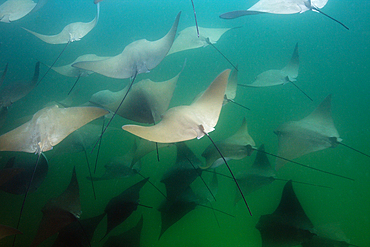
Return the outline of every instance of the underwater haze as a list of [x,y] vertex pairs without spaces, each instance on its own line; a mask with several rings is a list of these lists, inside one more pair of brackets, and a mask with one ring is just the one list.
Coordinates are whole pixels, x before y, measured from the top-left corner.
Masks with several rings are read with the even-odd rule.
[[[279,150],[278,136],[273,132],[284,123],[302,119],[314,111],[327,96],[331,94],[331,114],[335,126],[343,143],[366,154],[370,155],[370,80],[370,2],[359,0],[329,0],[322,11],[346,25],[349,30],[314,10],[293,14],[264,14],[243,16],[235,19],[220,19],[220,15],[226,12],[251,8],[258,0],[194,0],[197,24],[203,28],[234,28],[224,33],[214,44],[181,51],[168,55],[148,73],[138,73],[134,80],[133,88],[140,80],[149,79],[155,82],[167,81],[181,72],[168,108],[191,104],[198,95],[205,90],[222,71],[234,68],[215,48],[219,50],[234,65],[238,65],[238,84],[251,84],[260,73],[272,69],[280,70],[288,64],[297,42],[299,47],[299,75],[294,82],[312,101],[291,83],[261,88],[237,86],[235,101],[249,110],[232,103],[223,106],[215,128],[209,135],[216,142],[226,139],[237,131],[245,118],[256,148],[263,144],[267,152],[277,154]],[[95,128],[83,134],[81,149],[63,141],[44,153],[49,163],[46,177],[28,192],[18,229],[24,234],[16,235],[15,246],[32,246],[48,201],[61,195],[69,185],[74,166],[77,176],[81,209],[80,221],[103,214],[109,201],[145,177],[150,179],[139,192],[140,198],[133,212],[106,236],[107,220],[106,215],[97,226],[90,243],[86,243],[87,236],[81,236],[85,243],[77,246],[112,246],[105,241],[136,226],[142,215],[143,219],[139,245],[126,245],[122,241],[119,246],[165,247],[211,247],[237,246],[262,247],[262,239],[256,225],[262,215],[273,213],[278,206],[285,181],[276,181],[245,196],[251,211],[251,216],[243,200],[234,203],[237,187],[232,179],[218,174],[218,188],[214,201],[194,200],[209,207],[197,206],[173,224],[160,236],[162,222],[160,208],[165,198],[157,189],[165,194],[167,188],[161,181],[164,174],[176,163],[178,152],[175,145],[160,147],[141,157],[141,172],[122,177],[118,173],[106,180],[94,181],[95,200],[87,160],[93,177],[103,177],[112,158],[125,155],[130,166],[130,152],[139,138],[121,128],[125,124],[147,125],[116,115],[99,143],[93,150],[101,131],[104,120],[106,125],[111,116],[107,115],[105,119],[99,118],[87,124]],[[54,67],[70,64],[79,56],[86,54],[110,57],[120,54],[128,44],[141,39],[155,41],[166,35],[180,10],[181,14],[176,36],[187,27],[196,26],[191,0],[145,0],[141,1],[105,0],[100,2],[100,15],[97,24],[81,40],[63,44],[48,44],[22,28],[46,35],[58,34],[66,25],[76,22],[91,22],[96,15],[97,5],[91,0],[49,0],[42,8],[10,23],[0,22],[0,77],[8,64],[3,86],[18,80],[30,80],[34,74],[35,64],[41,61],[39,80],[63,50]],[[304,210],[316,229],[323,229],[330,238],[363,247],[370,246],[370,157],[341,145],[300,156],[293,161],[353,179],[346,179],[310,169],[289,162],[276,172],[276,177],[310,184],[293,183],[294,190]],[[67,77],[51,69],[32,91],[6,108],[6,116],[0,115],[0,136],[30,120],[33,114],[47,106],[63,103],[60,107],[66,107],[65,99],[78,77]],[[103,90],[118,91],[128,86],[133,78],[118,79],[94,73],[87,76],[81,76],[69,97],[68,107],[91,105],[92,95]],[[20,152],[0,151],[0,224],[16,228],[29,177],[24,181],[23,193],[14,194],[2,190],[2,171],[9,167],[9,159]],[[254,162],[257,150],[251,156],[228,160],[228,164],[236,177],[246,171]],[[203,165],[206,161],[202,153],[211,143],[208,137],[184,141]],[[199,176],[189,187],[196,192],[208,190]],[[54,244],[60,232],[48,237],[37,246],[69,246]],[[3,237],[0,229],[0,246],[13,246],[14,235]],[[208,170],[230,176],[228,168],[224,165]],[[204,171],[201,176],[208,185],[211,181],[213,173]],[[38,154],[29,154],[28,166],[33,168]],[[268,155],[271,165],[275,166],[276,158]],[[99,151],[96,172],[93,167]],[[213,208],[229,214],[212,211]],[[327,186],[332,188],[323,188],[315,185]]]

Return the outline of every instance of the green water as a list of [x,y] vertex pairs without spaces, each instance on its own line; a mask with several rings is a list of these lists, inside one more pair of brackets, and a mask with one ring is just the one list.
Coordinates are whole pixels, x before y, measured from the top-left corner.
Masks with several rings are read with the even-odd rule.
[[[330,0],[323,10],[340,20],[350,27],[349,31],[319,14],[311,12],[292,15],[271,15],[249,16],[227,21],[219,19],[218,15],[226,11],[245,9],[255,1],[195,1],[199,25],[206,27],[243,27],[227,32],[216,44],[217,48],[239,67],[239,83],[250,84],[258,74],[269,69],[281,69],[289,60],[295,44],[299,42],[300,68],[296,84],[314,99],[312,103],[291,84],[267,88],[249,88],[239,87],[235,101],[249,107],[249,111],[231,104],[224,106],[215,130],[209,135],[215,140],[222,140],[234,133],[246,116],[250,134],[258,145],[265,144],[267,152],[277,153],[278,145],[276,135],[272,132],[282,123],[303,118],[313,111],[328,94],[332,94],[332,118],[344,143],[366,153],[370,153],[369,105],[370,47],[369,2],[357,0]],[[111,232],[110,236],[117,235],[136,225],[142,214],[144,219],[140,246],[187,246],[203,247],[240,246],[261,247],[261,237],[255,226],[261,215],[272,213],[279,203],[284,182],[277,181],[245,197],[253,213],[251,217],[242,201],[234,206],[235,184],[227,178],[219,177],[219,187],[213,207],[231,214],[236,217],[216,213],[220,226],[219,228],[211,210],[198,207],[167,230],[158,241],[161,224],[160,214],[156,209],[164,198],[148,183],[140,191],[140,203],[154,208],[139,207],[126,221]],[[295,184],[294,189],[305,211],[315,226],[338,225],[350,242],[361,247],[370,246],[370,159],[342,146],[301,156],[296,161],[356,179],[351,181],[320,173],[288,163],[277,173],[277,177],[329,186],[334,189],[327,189]],[[168,31],[178,11],[183,10],[179,26],[179,31],[195,24],[190,1],[151,1],[131,2],[115,0],[106,0],[101,3],[101,17],[97,26],[82,40],[69,45],[56,65],[63,65],[71,62],[80,54],[93,53],[112,56],[121,52],[126,45],[138,39],[157,40]],[[45,44],[19,27],[26,27],[41,33],[55,33],[69,23],[77,21],[90,21],[95,15],[95,6],[89,1],[65,1],[61,3],[51,0],[40,11],[10,24],[0,23],[0,70],[9,62],[7,80],[31,77],[37,60],[50,65],[64,46]],[[143,178],[137,176],[126,179],[95,182],[97,200],[93,198],[91,183],[85,178],[89,175],[84,153],[61,154],[53,156],[51,151],[45,153],[49,158],[49,173],[39,189],[28,196],[19,229],[25,234],[17,236],[16,246],[29,246],[35,235],[42,216],[41,209],[50,198],[59,196],[68,185],[72,171],[75,165],[79,184],[83,219],[101,214],[109,200]],[[170,107],[190,104],[195,96],[206,88],[218,74],[230,66],[211,46],[174,54],[167,57],[150,73],[138,75],[137,81],[148,78],[154,81],[165,81],[179,73],[186,57],[187,64],[178,81]],[[51,71],[39,86],[24,98],[10,106],[7,123],[0,131],[4,133],[14,128],[18,119],[34,114],[49,102],[65,98],[74,80]],[[96,176],[104,173],[104,165],[111,157],[124,155],[130,149],[135,137],[119,128],[130,121],[116,116],[110,127],[118,129],[107,133],[103,138]],[[160,163],[154,151],[143,158],[141,172],[164,192],[164,186],[160,180],[165,171],[175,163],[176,151],[174,146],[160,149]],[[76,87],[78,93],[74,105],[82,104],[88,101],[93,93],[106,89],[118,90],[126,86],[129,80],[117,80],[95,74],[81,79]],[[16,227],[23,196],[13,195],[0,191],[0,224]],[[211,142],[206,138],[187,141],[188,145],[202,161],[201,153]],[[250,166],[255,158],[254,154],[244,159],[229,161],[231,168],[236,173]],[[91,245],[99,247],[105,243],[100,240],[107,230],[105,217],[97,228]],[[0,240],[0,246],[10,246],[14,237],[8,237]],[[39,246],[51,246],[57,236],[53,236]],[[3,165],[11,154],[0,153],[0,161]],[[219,173],[229,174],[226,166],[218,168]],[[96,150],[89,158],[91,164],[95,161]],[[203,173],[205,180],[209,181],[212,175]],[[193,187],[203,186],[197,179]],[[42,67],[41,75],[47,68]],[[268,157],[273,164],[274,158]]]

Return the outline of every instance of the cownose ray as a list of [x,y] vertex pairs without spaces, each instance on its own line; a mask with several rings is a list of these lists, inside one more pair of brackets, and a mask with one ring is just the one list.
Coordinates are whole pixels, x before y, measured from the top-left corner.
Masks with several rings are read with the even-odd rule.
[[74,167],[69,185],[62,194],[55,198],[50,199],[44,206],[41,210],[43,214],[38,230],[34,239],[31,245],[31,247],[37,246],[48,238],[55,234],[68,225],[75,221],[79,219],[82,212],[81,209],[79,186],[77,179],[76,172]]
[[[9,172],[14,172],[15,174],[11,176],[12,177],[2,184],[0,180],[0,189],[8,193],[19,195],[27,193],[27,188],[31,192],[35,191],[41,185],[45,178],[48,172],[48,160],[44,154],[41,155],[39,159],[37,168],[34,174],[34,167],[37,157],[33,154],[18,152],[8,160],[6,165],[3,170],[0,171],[0,175],[5,169]],[[29,182],[31,179],[33,175],[32,182],[29,189],[28,188]]]
[[240,104],[234,100],[236,96],[236,94],[238,83],[238,65],[236,65],[234,69],[231,72],[228,79],[228,82],[225,94],[223,105],[225,105],[230,102],[239,106],[245,109],[250,110],[249,108],[245,106]]
[[[35,173],[42,152],[50,150],[71,133],[89,122],[108,113],[106,110],[95,107],[82,107],[60,108],[56,106],[44,108],[35,113],[30,121],[0,136],[0,151],[18,151],[38,154],[38,159],[35,165],[33,174]],[[22,205],[19,219],[17,224],[17,228],[19,227],[20,221],[28,191],[27,189]],[[30,188],[30,184],[32,183],[33,175],[32,176],[27,188]]]
[[167,200],[175,200],[177,196],[181,195],[192,183],[196,178],[201,176],[202,171],[199,167],[203,164],[201,162],[187,145],[183,142],[178,142],[180,143],[176,143],[177,151],[177,155],[176,159],[175,164],[168,169],[163,175],[160,181],[165,184],[167,195]]
[[139,203],[139,193],[141,189],[149,179],[149,177],[142,180],[131,186],[125,190],[120,194],[109,201],[105,209],[105,213],[107,214],[107,229],[106,233],[103,238],[112,230],[117,226],[127,219],[137,208],[140,204]]
[[99,177],[87,177],[87,179],[95,181],[100,181],[114,179],[128,178],[133,176],[139,173],[141,169],[141,161],[139,160],[132,165],[132,167],[131,168],[132,161],[137,149],[136,142],[134,144],[129,151],[122,156],[117,156],[111,157],[108,161],[104,166],[105,170],[105,173]]
[[193,210],[198,206],[210,209],[224,214],[229,216],[234,217],[234,216],[222,211],[207,206],[202,203],[207,203],[207,199],[203,197],[194,193],[194,192],[189,185],[184,191],[175,198],[173,200],[169,200],[165,199],[158,208],[161,214],[161,231],[158,239],[160,239],[164,232],[170,227],[177,222],[187,214]]
[[124,79],[125,78],[131,78],[131,83],[130,83],[126,93],[123,97],[120,104],[119,104],[112,117],[104,129],[99,139],[96,143],[95,146],[97,145],[119,109],[129,92],[138,74],[146,73],[155,68],[164,58],[172,46],[176,34],[181,12],[179,12],[170,30],[165,36],[158,40],[152,42],[145,39],[138,40],[131,43],[125,47],[121,54],[105,60],[97,61],[78,62],[72,65],[72,66],[83,69],[93,71],[108,77]]
[[[298,121],[291,121],[283,124],[277,128],[274,132],[278,137],[279,146],[278,151],[278,156],[288,159],[294,159],[306,154],[325,149],[330,147],[334,148],[340,144],[368,157],[370,156],[343,143],[335,126],[331,114],[331,95],[328,95],[316,109],[308,116]],[[276,159],[276,169],[281,168],[287,161],[282,159]]]
[[299,68],[299,60],[298,43],[296,43],[293,53],[289,62],[285,67],[280,70],[276,69],[267,70],[258,75],[254,81],[250,84],[237,84],[245,87],[267,87],[279,85],[284,85],[288,83],[292,84],[308,98],[312,101],[312,99],[303,91],[299,88],[295,82],[298,76]]
[[122,246],[123,242],[125,247],[140,247],[140,243],[141,233],[143,225],[143,217],[142,215],[136,226],[116,236],[110,236],[106,242],[104,243],[103,247],[113,247]]
[[[126,125],[122,126],[123,129],[135,135],[147,140],[160,143],[171,143],[184,141],[203,137],[205,134],[215,146],[222,157],[234,180],[241,193],[242,193],[232,172],[221,152],[208,134],[213,131],[218,121],[222,106],[227,85],[227,81],[230,73],[230,69],[227,69],[217,76],[203,94],[194,101],[191,105],[174,107],[168,110],[164,115],[161,122],[153,126],[148,127],[135,125]],[[243,195],[244,201],[251,215],[251,212],[247,203]]]
[[0,239],[5,238],[5,237],[17,234],[22,234],[22,232],[14,228],[4,225],[0,224]]
[[291,180],[285,184],[280,202],[277,208],[272,214],[262,215],[257,223],[256,228],[260,231],[262,240],[262,247],[277,247],[279,246],[284,247],[300,245],[303,241],[308,239],[315,235],[313,232],[314,228],[313,224],[306,214],[297,197],[293,189],[292,182]]
[[74,221],[70,224],[59,231],[58,236],[54,243],[51,247],[86,247],[91,246],[91,241],[93,237],[95,231],[100,222],[104,218],[105,214],[104,213],[97,216],[90,218]]
[[229,12],[220,15],[220,18],[225,19],[232,19],[247,15],[254,15],[263,13],[280,14],[289,14],[302,13],[310,10],[316,12],[318,12],[333,20],[341,25],[348,30],[350,29],[345,25],[339,21],[321,11],[321,9],[327,4],[328,0],[261,0],[247,10],[241,10]]
[[109,57],[101,57],[94,54],[86,54],[78,57],[71,63],[63,66],[55,67],[51,67],[53,70],[62,75],[69,77],[75,77],[77,78],[75,82],[70,90],[68,94],[69,95],[81,77],[85,77],[95,72],[90,71],[86,71],[86,70],[73,67],[72,64],[82,61],[96,61],[106,59]]
[[[255,143],[252,137],[249,135],[248,130],[246,119],[244,118],[242,123],[240,127],[237,132],[233,135],[224,140],[220,141],[215,141],[216,145],[223,155],[226,160],[235,159],[241,159],[247,156],[250,156],[253,150],[249,147],[254,147]],[[210,144],[203,152],[202,155],[206,160],[206,165],[200,168],[206,169],[211,167],[215,168],[223,164],[224,162],[214,145]]]
[[201,32],[200,36],[198,32],[198,37],[195,36],[195,32],[196,26],[191,26],[179,32],[179,36],[175,40],[170,50],[167,55],[168,55],[186,50],[199,48],[208,46],[209,45],[211,46],[219,53],[237,70],[237,67],[217,48],[214,44],[220,39],[223,34],[232,29],[238,28],[240,27],[228,28],[208,28],[198,27]]
[[[0,107],[8,107],[14,103],[15,102],[23,98],[24,97],[33,90],[37,83],[39,76],[39,70],[40,62],[37,62],[35,66],[34,74],[31,80],[27,81],[24,80],[8,82],[4,82],[1,86],[1,82],[0,85]],[[6,71],[5,69],[3,77]]]
[[[289,181],[285,179],[276,178],[276,172],[271,165],[270,161],[268,160],[267,153],[263,144],[257,149],[256,157],[251,167],[244,172],[239,174],[237,177],[237,179],[243,191],[244,195],[247,195],[267,185],[268,185],[277,180],[282,181]],[[331,187],[295,181],[292,180],[293,183],[297,183],[325,188],[331,188]],[[235,198],[235,204],[241,199],[239,192],[237,190]]]
[[93,94],[90,99],[90,103],[101,106],[111,111],[115,111],[118,107],[123,97],[127,92],[127,97],[120,107],[116,114],[124,118],[137,122],[151,124],[159,122],[161,120],[161,116],[165,113],[168,108],[179,77],[182,71],[182,69],[176,76],[168,80],[159,82],[155,82],[149,79],[142,80],[132,86],[130,92],[128,92],[130,86],[127,86],[122,90],[115,92],[108,90],[103,90]]
[[78,41],[82,39],[85,36],[95,27],[98,22],[99,18],[100,6],[101,5],[97,4],[97,10],[95,18],[89,22],[77,22],[71,23],[64,27],[62,31],[58,34],[54,35],[48,35],[40,34],[30,30],[23,27],[23,29],[34,35],[38,38],[47,43],[52,44],[66,44],[62,50],[54,61],[49,67],[38,83],[40,83],[55,64],[63,53],[67,47],[71,42]]
[[8,0],[1,4],[0,7],[0,22],[2,22],[9,23],[20,19],[32,12],[34,12],[41,8],[48,0],[39,0],[36,5],[35,1],[29,0]]

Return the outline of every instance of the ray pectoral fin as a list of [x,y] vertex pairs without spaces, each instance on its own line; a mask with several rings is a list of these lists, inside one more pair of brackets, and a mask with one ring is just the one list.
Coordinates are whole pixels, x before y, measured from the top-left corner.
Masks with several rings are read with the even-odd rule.
[[249,15],[253,15],[262,14],[263,12],[256,11],[240,10],[236,10],[238,11],[233,11],[224,13],[219,16],[220,18],[225,19],[234,19],[242,16]]

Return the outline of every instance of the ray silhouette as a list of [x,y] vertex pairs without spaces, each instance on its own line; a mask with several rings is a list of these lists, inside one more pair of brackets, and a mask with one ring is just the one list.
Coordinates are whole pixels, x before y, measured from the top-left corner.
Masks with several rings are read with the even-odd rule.
[[160,121],[162,116],[167,110],[171,100],[179,77],[182,71],[174,77],[166,81],[159,82],[155,82],[148,79],[142,80],[133,85],[129,93],[128,92],[128,86],[118,92],[114,92],[107,90],[100,91],[91,96],[90,102],[103,107],[111,111],[115,111],[126,93],[127,93],[127,97],[118,110],[117,115],[127,119],[141,123],[145,123],[152,124]]
[[[268,185],[277,180],[279,181],[283,181],[287,182],[289,180],[278,178],[276,178],[276,171],[272,167],[268,159],[267,154],[265,150],[263,143],[258,149],[254,162],[250,168],[238,176],[237,179],[242,189],[244,195],[247,195],[267,185]],[[324,188],[332,188],[327,186],[319,185],[296,181],[291,180],[294,183],[296,183],[313,186]],[[239,191],[237,191],[235,198],[235,203],[237,203],[241,198]]]
[[39,0],[36,5],[36,3],[31,0],[7,0],[0,5],[0,22],[2,22],[9,23],[20,19],[24,17],[30,13],[35,12],[45,5],[48,0]]
[[289,14],[302,13],[307,11],[311,11],[320,13],[338,23],[349,31],[349,28],[345,25],[339,21],[321,11],[321,9],[327,4],[328,0],[261,0],[247,10],[241,10],[229,12],[220,15],[220,18],[227,19],[232,19],[247,15],[254,15],[263,13],[280,14]]
[[[202,95],[195,100],[190,106],[180,106],[169,109],[164,115],[161,122],[154,126],[148,127],[133,125],[126,125],[122,126],[123,129],[135,135],[148,140],[160,143],[169,143],[190,140],[195,138],[199,139],[205,135],[208,137],[224,161],[234,180],[241,194],[242,192],[226,160],[208,133],[214,130],[214,128],[218,121],[222,106],[227,85],[227,79],[230,73],[229,69],[223,72],[219,75],[216,78]],[[248,205],[243,195],[242,196],[250,214],[252,214]]]
[[69,95],[81,77],[85,77],[95,72],[90,71],[86,71],[86,70],[73,67],[72,64],[82,61],[97,61],[109,58],[107,57],[100,57],[94,54],[87,54],[77,57],[72,63],[62,66],[56,67],[52,67],[50,68],[62,75],[69,77],[75,77],[77,78],[75,82],[70,90],[68,94]]
[[38,85],[42,81],[50,70],[55,64],[63,53],[67,47],[71,42],[78,41],[82,39],[85,36],[95,27],[98,22],[100,9],[100,5],[97,3],[97,10],[95,18],[91,21],[86,23],[82,22],[77,22],[71,23],[64,27],[62,31],[58,34],[54,35],[43,35],[27,29],[23,27],[23,29],[32,34],[43,41],[50,44],[66,44],[62,50],[54,61],[49,67],[48,69],[42,77],[38,82]]
[[162,38],[156,41],[151,42],[145,39],[135,41],[126,46],[121,54],[105,60],[99,61],[80,62],[73,64],[73,66],[79,68],[96,72],[105,76],[124,79],[125,78],[131,78],[131,81],[127,90],[116,110],[104,129],[99,139],[96,143],[95,146],[97,145],[108,127],[123,103],[129,92],[138,74],[146,73],[155,68],[163,59],[166,56],[172,45],[176,34],[181,12],[179,12],[169,32]]
[[18,195],[27,193],[28,186],[33,175],[33,179],[28,192],[34,192],[41,184],[44,180],[47,174],[48,170],[48,161],[46,157],[42,154],[39,159],[37,168],[34,175],[33,173],[35,164],[37,157],[36,155],[25,153],[16,153],[16,155],[10,158],[7,163],[3,170],[0,171],[0,174],[5,170],[12,173],[11,178],[7,181],[1,184],[1,179],[0,182],[0,189],[6,192]]
[[[347,145],[343,144],[338,132],[334,125],[334,123],[331,114],[331,95],[328,95],[318,107],[308,116],[298,121],[291,121],[283,124],[274,131],[277,135],[279,140],[279,145],[278,156],[288,159],[294,159],[306,154],[331,147],[335,147],[339,145],[343,145],[368,157],[370,156],[362,152],[352,148]],[[287,161],[278,158],[276,161],[276,169],[281,168]]]
[[120,194],[109,201],[105,209],[107,216],[107,229],[106,233],[103,238],[108,235],[110,231],[127,219],[137,208],[139,205],[139,193],[141,189],[150,178],[146,178],[133,185],[125,190]]
[[312,100],[304,91],[299,88],[295,82],[298,76],[299,66],[299,62],[298,43],[296,43],[292,56],[288,64],[284,68],[280,70],[274,69],[265,71],[258,75],[253,83],[249,84],[237,84],[245,87],[266,87],[279,85],[283,85],[289,83],[293,84],[296,88],[304,94],[308,99]]
[[58,236],[54,243],[51,247],[84,247],[91,246],[90,242],[93,237],[95,230],[105,215],[104,213],[100,215],[86,219],[73,221],[73,222],[65,227],[59,231]]
[[[3,107],[8,107],[17,101],[23,98],[24,97],[33,90],[37,83],[39,76],[39,68],[40,62],[37,62],[35,66],[34,74],[32,79],[29,81],[18,81],[6,82],[1,85],[1,81],[0,84],[0,106]],[[4,71],[3,75],[4,77],[7,69],[7,68]]]
[[0,224],[0,239],[5,238],[5,237],[17,234],[23,234],[22,232],[14,228],[4,225]]
[[175,165],[171,167],[166,171],[162,177],[161,182],[165,184],[167,195],[167,199],[171,201],[174,200],[185,191],[196,178],[201,176],[202,170],[200,167],[202,164],[201,162],[184,142],[179,142],[181,143],[176,143],[177,151],[177,156],[176,160]]
[[293,189],[292,180],[288,181],[284,187],[281,199],[279,204],[275,211],[271,214],[261,216],[256,226],[256,228],[260,231],[262,240],[262,247],[271,247],[284,246],[284,247],[300,245],[304,241],[314,237],[313,228],[314,226],[304,211]]
[[125,247],[140,247],[140,243],[141,233],[143,225],[143,217],[142,215],[136,226],[126,231],[119,235],[115,236],[110,236],[106,242],[104,243],[103,247],[113,247],[122,246],[123,242]]
[[139,159],[131,168],[132,161],[137,149],[136,144],[135,142],[132,147],[127,153],[122,156],[117,156],[110,158],[108,162],[104,165],[105,171],[105,172],[102,176],[98,177],[87,177],[87,179],[91,179],[95,181],[100,181],[114,179],[128,178],[133,176],[139,173],[141,169],[141,162]]
[[[247,146],[254,147],[255,143],[252,137],[249,135],[247,126],[246,119],[244,118],[241,126],[235,134],[224,140],[216,142],[216,145],[226,160],[235,159],[241,159],[247,156],[250,156],[253,150]],[[202,154],[203,157],[206,158],[206,165],[201,168],[205,169],[210,168],[210,167],[215,168],[223,164],[224,162],[214,145],[210,144],[204,151]]]
[[42,210],[43,216],[40,223],[37,233],[30,247],[35,247],[73,222],[78,220],[81,214],[81,208],[79,192],[79,187],[76,175],[75,167],[74,167],[70,183],[66,189],[61,195],[56,198],[50,199],[45,205]]
[[[180,52],[186,50],[199,48],[208,46],[208,45],[216,43],[221,37],[225,33],[230,30],[236,28],[207,28],[199,27],[200,32],[201,34],[199,38],[195,35],[196,31],[196,26],[192,26],[180,31],[178,36],[175,40],[170,50],[167,55],[167,56],[174,53]],[[208,42],[206,41],[208,37]]]
[[0,79],[0,86],[1,86],[5,78],[7,71],[8,67],[8,63],[7,63],[2,73],[2,75]]

